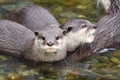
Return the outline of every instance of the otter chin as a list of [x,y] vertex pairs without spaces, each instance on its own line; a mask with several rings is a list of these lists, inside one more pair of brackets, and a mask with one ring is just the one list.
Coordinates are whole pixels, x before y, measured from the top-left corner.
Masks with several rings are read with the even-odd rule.
[[48,48],[47,50],[46,48],[46,53],[50,53],[53,54],[57,52],[57,50],[53,48]]
[[95,36],[92,35],[94,34],[89,34],[91,35],[88,35],[87,41],[88,43],[92,43],[94,40]]
[[88,43],[92,43],[93,42],[95,37],[94,34],[96,30],[97,29],[92,28],[94,29],[89,30],[87,34],[85,35],[87,35],[86,42]]

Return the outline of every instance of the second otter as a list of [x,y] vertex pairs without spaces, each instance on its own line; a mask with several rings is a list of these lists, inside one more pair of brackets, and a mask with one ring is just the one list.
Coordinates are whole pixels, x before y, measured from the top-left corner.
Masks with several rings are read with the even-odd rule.
[[63,29],[67,32],[67,35],[65,37],[67,45],[66,48],[67,46],[67,51],[73,51],[81,44],[87,43],[91,43],[94,39],[94,35],[93,35],[96,30],[97,27],[95,26],[96,25],[87,20],[79,19],[71,19],[69,20],[63,25],[60,27]]

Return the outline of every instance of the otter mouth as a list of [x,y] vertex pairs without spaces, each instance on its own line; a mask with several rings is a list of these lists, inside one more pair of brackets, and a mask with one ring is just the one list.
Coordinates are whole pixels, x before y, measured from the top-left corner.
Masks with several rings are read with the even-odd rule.
[[45,52],[46,55],[56,55],[57,54],[57,50],[53,48],[47,48]]
[[89,43],[93,42],[95,37],[94,38],[93,34],[89,34],[91,35],[88,35],[88,41]]

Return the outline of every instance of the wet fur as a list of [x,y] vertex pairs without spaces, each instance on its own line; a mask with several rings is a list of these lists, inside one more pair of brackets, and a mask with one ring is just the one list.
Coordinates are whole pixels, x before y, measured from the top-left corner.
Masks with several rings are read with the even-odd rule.
[[34,32],[38,30],[46,29],[44,28],[47,27],[50,25],[55,25],[59,26],[60,25],[57,21],[48,10],[47,10],[42,7],[36,5],[32,5],[32,6],[22,8],[14,12],[12,12],[10,13],[8,18],[6,18],[19,23],[30,29]]
[[[50,62],[60,60],[65,58],[66,54],[66,51],[63,55],[63,52],[60,52],[63,50],[63,46],[65,49],[65,44],[62,40],[61,44],[52,46],[53,47],[50,47],[46,45],[47,46],[39,44],[37,38],[34,44],[35,44],[33,47],[33,52],[35,53],[37,53],[31,56],[27,56],[27,57],[31,58],[30,57],[32,57],[32,59],[36,60],[34,61],[40,61],[38,60],[43,61],[49,61]],[[46,49],[49,49],[47,48],[52,48],[58,51],[56,52],[58,53],[49,53],[51,52],[47,53],[46,54]],[[62,46],[62,47],[61,48],[61,46]]]
[[[0,20],[0,51],[8,52],[8,55],[10,51],[11,54],[10,55],[18,56],[19,57],[23,55],[24,57],[24,53],[25,54],[29,52],[25,50],[27,49],[31,49],[33,48],[29,46],[30,44],[31,46],[33,42],[35,37],[34,33],[30,30],[19,24],[8,20]],[[28,44],[29,44],[29,45],[25,45]]]
[[109,8],[108,10],[108,14],[107,14],[104,16],[96,23],[97,29],[95,33],[95,35],[96,35],[94,40],[93,43],[92,43],[83,50],[83,48],[79,48],[75,53],[68,58],[68,61],[72,62],[73,61],[79,60],[80,59],[84,59],[86,57],[90,56],[92,54],[97,52],[102,49],[107,48],[114,47],[118,49],[120,48],[120,7],[119,3],[120,5],[120,0],[110,0],[111,3]]
[[[60,27],[59,29],[60,24],[57,21],[52,15],[51,13],[50,13],[45,9],[39,6],[33,5],[35,6],[26,7],[19,10],[15,12],[10,14],[8,19],[15,21],[25,26],[29,29],[33,31],[33,32],[37,34],[36,37],[37,37],[34,43],[35,45],[33,47],[33,53],[35,54],[28,55],[27,58],[30,58],[35,60],[36,61],[40,61],[38,60],[43,61],[54,61],[62,59],[66,56],[66,44],[64,38],[63,30]],[[55,50],[57,53],[55,56],[54,52],[49,52],[49,54],[45,52],[50,50],[47,50],[50,48],[55,49]],[[53,46],[49,46],[46,44],[51,43],[55,44]],[[59,40],[56,40],[57,37],[59,37]],[[42,38],[45,38],[45,40],[42,40]]]
[[[61,26],[63,30],[64,29],[67,33],[68,32],[66,36],[65,36],[67,44],[67,51],[74,51],[80,44],[89,43],[90,43],[94,40],[91,40],[91,37],[94,38],[93,33],[94,33],[96,29],[95,30],[95,25],[88,21],[89,20],[77,19],[72,19],[68,21],[63,25]],[[71,28],[70,32],[69,29],[69,28]]]

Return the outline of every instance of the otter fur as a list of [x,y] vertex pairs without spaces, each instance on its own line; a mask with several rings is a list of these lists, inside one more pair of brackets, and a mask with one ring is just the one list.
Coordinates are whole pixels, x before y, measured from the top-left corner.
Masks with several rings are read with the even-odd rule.
[[[64,36],[66,37],[59,35],[58,34],[59,30],[61,29],[57,27],[61,26],[60,25],[57,21],[51,14],[50,12],[49,12],[45,9],[39,6],[33,5],[35,6],[26,7],[14,12],[10,14],[8,19],[15,21],[25,26],[33,31],[36,35],[37,37],[37,35],[41,35],[41,39],[43,40],[44,44],[39,44],[44,46],[41,47],[44,48],[47,46],[45,45],[48,44],[47,47],[49,44],[51,45],[55,44],[57,48],[62,48],[61,53],[64,53],[64,54],[59,55],[61,56],[66,54],[65,53],[65,51],[74,51],[77,47],[79,47],[80,44],[84,43],[89,42],[89,43],[93,41],[94,37],[93,34],[95,30],[95,25],[86,20],[76,19],[70,20],[63,25],[61,27],[65,33],[68,33]],[[58,43],[62,45],[56,45],[56,44],[58,40],[57,40],[58,38],[62,40],[60,41],[62,42]],[[54,28],[55,29],[50,29],[51,27],[52,25]],[[72,30],[68,30],[71,28],[72,26]],[[56,34],[57,32],[57,35],[54,34]],[[77,37],[80,36],[79,38]],[[48,52],[49,54],[49,49]],[[36,51],[38,51],[37,49]],[[67,47],[67,50],[66,49]]]
[[59,24],[55,18],[56,17],[52,17],[54,16],[47,10],[40,6],[34,5],[30,6],[21,8],[14,12],[11,12],[8,17],[8,19],[9,19],[16,22],[21,24],[30,29],[34,32],[38,31],[42,31],[44,28],[44,30],[51,26],[54,26],[59,29],[60,24]]
[[[39,53],[39,51],[42,51],[41,54],[36,54],[36,56],[39,55],[39,56],[41,55],[42,60],[45,61],[49,61],[60,60],[61,58],[63,59],[66,55],[66,45],[64,37],[64,33],[63,33],[64,31],[59,27],[60,25],[57,21],[48,10],[45,9],[41,7],[36,5],[32,5],[32,6],[22,8],[19,10],[12,13],[11,12],[8,18],[9,19],[16,22],[21,24],[26,27],[32,31],[34,32],[37,37],[35,43],[35,45],[38,47],[34,47],[34,51],[35,49],[36,53]],[[39,48],[40,46],[41,50],[39,50]],[[37,59],[37,57],[34,58]],[[39,60],[39,57],[38,58]]]
[[96,30],[97,27],[95,26],[96,25],[87,20],[79,19],[72,19],[68,20],[65,24],[60,27],[67,32],[66,36],[65,37],[67,45],[66,48],[67,46],[67,51],[73,51],[81,44],[87,43],[91,43],[94,39],[94,35],[93,35]]
[[0,51],[9,52],[16,56],[19,56],[24,55],[30,53],[26,50],[31,49],[32,49],[32,46],[35,39],[35,37],[34,33],[30,30],[19,24],[18,23],[7,20],[0,20]]
[[[18,57],[23,56],[25,58],[35,61],[43,61],[50,62],[60,60],[64,58],[65,58],[66,55],[65,44],[62,43],[64,43],[63,40],[59,39],[57,39],[57,42],[53,44],[51,44],[51,41],[46,44],[46,43],[43,38],[44,37],[38,34],[40,33],[34,33],[29,29],[15,22],[14,22],[7,20],[0,20],[0,51],[9,52],[13,55]],[[54,34],[52,35],[57,36],[59,33],[59,37],[60,36],[64,35],[62,34],[62,30],[59,30],[58,33]],[[53,26],[52,26],[50,31],[55,30]],[[49,31],[48,29],[48,33],[50,33]]]
[[108,14],[107,14],[104,16],[96,23],[97,29],[95,33],[96,36],[95,37],[93,43],[91,43],[83,52],[83,48],[80,48],[68,58],[68,61],[75,61],[80,59],[84,59],[85,57],[89,56],[94,53],[96,53],[101,50],[101,49],[114,47],[118,49],[120,48],[120,7],[119,3],[120,5],[120,0],[110,0],[110,4],[111,3],[108,10]]
[[[47,30],[51,31],[47,28],[50,26],[54,26],[58,27],[60,26],[56,19],[45,9],[39,6],[33,5],[35,6],[26,7],[19,10],[15,12],[10,14],[9,19],[17,22],[25,26],[33,31],[33,32],[42,31],[42,30],[47,33]],[[71,27],[72,29],[73,30],[69,31],[69,34],[66,35],[65,39],[67,43],[67,51],[72,51],[78,46],[79,46],[80,43],[92,42],[94,38],[92,35],[93,32],[94,34],[95,29],[92,30],[92,26],[93,28],[94,26],[95,25],[86,20],[78,19],[72,19],[68,21],[63,25],[60,27],[67,32],[68,32],[67,29],[68,31]],[[50,36],[54,38],[55,37],[51,36],[49,33],[45,35],[47,35]],[[57,28],[55,32],[58,31]],[[92,36],[90,37],[88,39],[88,36]],[[85,26],[83,29],[82,26]],[[78,39],[78,35],[80,36]],[[50,39],[45,39],[48,40]]]

